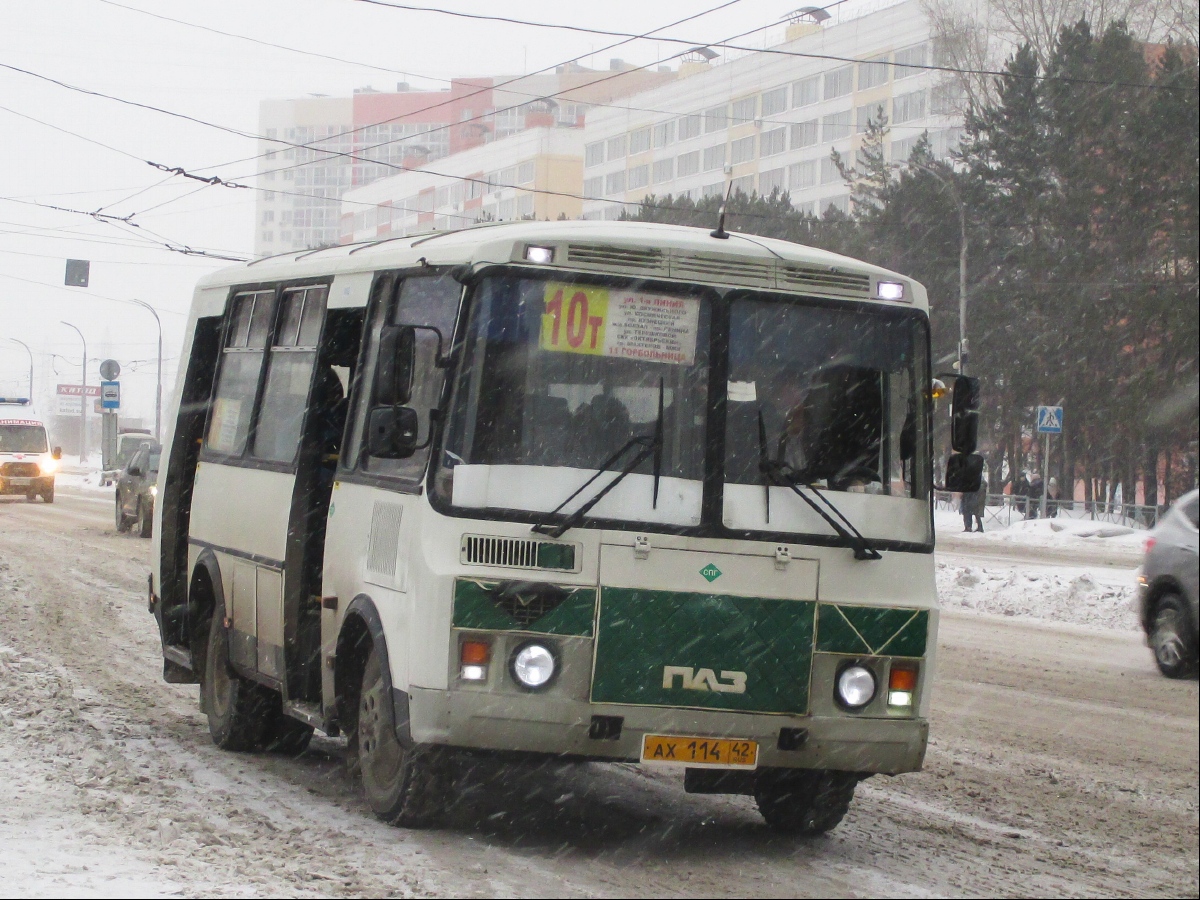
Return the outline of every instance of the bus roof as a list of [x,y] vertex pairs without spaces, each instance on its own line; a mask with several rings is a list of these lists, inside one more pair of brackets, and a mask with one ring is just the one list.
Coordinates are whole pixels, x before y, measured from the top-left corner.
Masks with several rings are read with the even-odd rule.
[[708,229],[651,223],[576,221],[525,221],[506,223],[486,223],[458,230],[426,233],[282,254],[228,267],[205,277],[197,286],[201,289],[425,265],[442,266],[526,263],[525,250],[530,244],[554,249],[554,261],[548,267],[626,275],[823,295],[892,304],[879,298],[879,281],[901,282],[905,287],[902,305],[927,308],[925,291],[919,284],[898,273],[851,258],[791,242],[731,232],[728,239],[714,238]]

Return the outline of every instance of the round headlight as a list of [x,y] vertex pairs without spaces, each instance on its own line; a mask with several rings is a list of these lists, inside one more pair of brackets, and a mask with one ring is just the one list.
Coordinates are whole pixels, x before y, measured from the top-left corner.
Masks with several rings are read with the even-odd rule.
[[556,672],[556,659],[550,649],[540,643],[528,643],[517,649],[512,658],[511,671],[514,678],[519,684],[528,689],[539,689],[549,684]]
[[842,705],[849,709],[859,709],[869,704],[876,694],[876,679],[871,670],[861,665],[851,665],[842,670],[838,676],[836,684],[837,696]]

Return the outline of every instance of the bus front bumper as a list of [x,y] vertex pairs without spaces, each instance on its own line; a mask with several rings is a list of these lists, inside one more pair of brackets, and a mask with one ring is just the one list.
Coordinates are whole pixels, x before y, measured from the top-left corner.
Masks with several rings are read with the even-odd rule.
[[[734,738],[759,742],[758,765],[766,767],[827,769],[892,775],[921,769],[928,735],[928,721],[914,717],[795,716],[599,704],[533,695],[496,694],[411,688],[409,694],[409,725],[413,741],[484,750],[507,751],[611,761],[639,761],[643,735],[650,734]],[[593,737],[606,729],[594,727],[593,717],[605,717],[609,726],[613,718],[621,718],[619,736]]]

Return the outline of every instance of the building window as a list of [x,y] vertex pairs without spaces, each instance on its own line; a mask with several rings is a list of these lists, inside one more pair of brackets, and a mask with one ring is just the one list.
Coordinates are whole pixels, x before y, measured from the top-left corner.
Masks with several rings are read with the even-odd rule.
[[684,177],[696,174],[700,171],[700,151],[693,151],[691,152],[682,154],[678,157],[677,164],[677,173],[679,177]]
[[678,121],[678,136],[681,141],[690,139],[700,136],[702,129],[702,118],[701,114],[697,113],[681,117]]
[[898,80],[921,74],[924,69],[910,67],[924,67],[927,63],[927,43],[914,46],[895,52],[894,79]]
[[818,120],[814,119],[791,125],[791,146],[793,150],[819,144],[819,125]]
[[846,194],[839,195],[822,200],[822,209],[826,212],[832,209],[845,215],[849,215],[849,196]]
[[262,218],[263,223],[271,223],[274,221],[275,215],[273,210],[268,210],[263,213]]
[[816,183],[816,160],[810,160],[789,166],[789,180],[790,188],[793,192],[814,187]]
[[820,178],[821,185],[837,183],[842,180],[842,176],[832,158],[828,157],[821,159]]
[[811,201],[793,203],[793,208],[800,214],[806,216],[815,216],[815,203]]
[[847,95],[853,90],[853,66],[848,65],[825,73],[823,99],[828,100]]
[[922,90],[896,96],[893,101],[893,114],[892,121],[897,124],[925,118],[926,112],[926,93]]
[[644,165],[631,168],[628,172],[628,189],[634,189],[644,187],[649,183],[650,169],[649,165]]
[[816,75],[794,82],[792,86],[792,108],[799,108],[808,106],[817,103],[820,98],[820,75]]
[[760,140],[760,156],[765,157],[784,152],[786,150],[787,128],[778,128],[762,134]]
[[731,145],[731,163],[736,164],[741,163],[755,159],[755,136],[751,135],[747,137],[733,141]]
[[273,201],[275,198],[275,191],[264,191],[262,199],[265,201]]
[[632,155],[645,152],[651,148],[651,129],[647,127],[632,132],[629,137],[629,154]]
[[759,178],[759,194],[763,196],[768,196],[777,191],[781,193],[786,190],[785,179],[786,172],[784,168],[778,168],[760,173]]
[[605,194],[611,194],[623,193],[625,190],[626,174],[623,170],[607,174],[605,181]]
[[269,243],[274,241],[274,235],[273,231],[269,230],[264,230],[261,236],[262,242]]
[[787,87],[785,86],[770,91],[764,92],[761,97],[761,116],[764,118],[782,113],[787,110]]
[[947,80],[935,86],[932,91],[931,112],[935,115],[951,116],[960,114],[965,105],[965,95],[960,84],[955,81]]
[[704,129],[705,133],[711,133],[728,127],[728,105],[723,105],[706,110],[704,114]]
[[532,194],[525,194],[519,198],[519,215],[525,218],[532,217],[534,213],[535,199]]
[[724,196],[726,191],[725,183],[721,182],[704,185],[702,189],[702,197],[705,198],[713,196]]
[[535,165],[533,161],[528,161],[518,165],[517,176],[517,184],[526,184],[534,181],[535,175]]
[[886,109],[884,103],[873,103],[864,105],[856,108],[855,112],[856,120],[856,129],[857,133],[865,133],[871,121],[878,123],[884,121],[886,114]]
[[660,184],[671,180],[674,176],[674,158],[669,158],[657,161],[653,164],[652,177],[653,184]]
[[822,117],[822,141],[826,143],[850,136],[852,129],[850,110],[835,113]]
[[596,142],[586,145],[585,150],[585,167],[592,167],[604,163],[604,142]]
[[653,144],[654,148],[662,148],[668,146],[674,142],[675,128],[675,120],[658,123],[653,129]]
[[585,179],[583,183],[583,192],[586,199],[591,199],[596,198],[602,195],[604,188],[604,178],[601,176]]
[[741,193],[748,196],[754,194],[754,183],[755,179],[753,175],[740,177],[732,180],[731,187],[733,193]]
[[860,91],[886,84],[888,80],[889,70],[887,54],[859,63],[858,87]]
[[709,171],[722,168],[725,162],[725,144],[722,143],[711,147],[706,148],[703,152],[703,171]]
[[625,135],[621,135],[611,138],[607,142],[607,159],[610,161],[623,158],[627,155],[627,144]]
[[736,100],[732,106],[732,123],[734,126],[751,123],[756,119],[757,109],[757,95]]

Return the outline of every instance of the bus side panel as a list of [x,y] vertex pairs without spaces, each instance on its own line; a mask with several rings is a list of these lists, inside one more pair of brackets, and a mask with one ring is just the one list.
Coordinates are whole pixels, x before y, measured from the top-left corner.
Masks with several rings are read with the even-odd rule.
[[164,645],[191,646],[187,616],[188,564],[188,538],[193,486],[202,435],[210,402],[219,350],[222,316],[218,314],[196,319],[192,330],[186,334],[180,357],[188,362],[180,367],[172,403],[163,419],[164,464],[160,466],[158,489],[159,502],[154,505],[154,535],[158,543],[152,561],[154,567],[153,588],[161,599],[158,611]]

